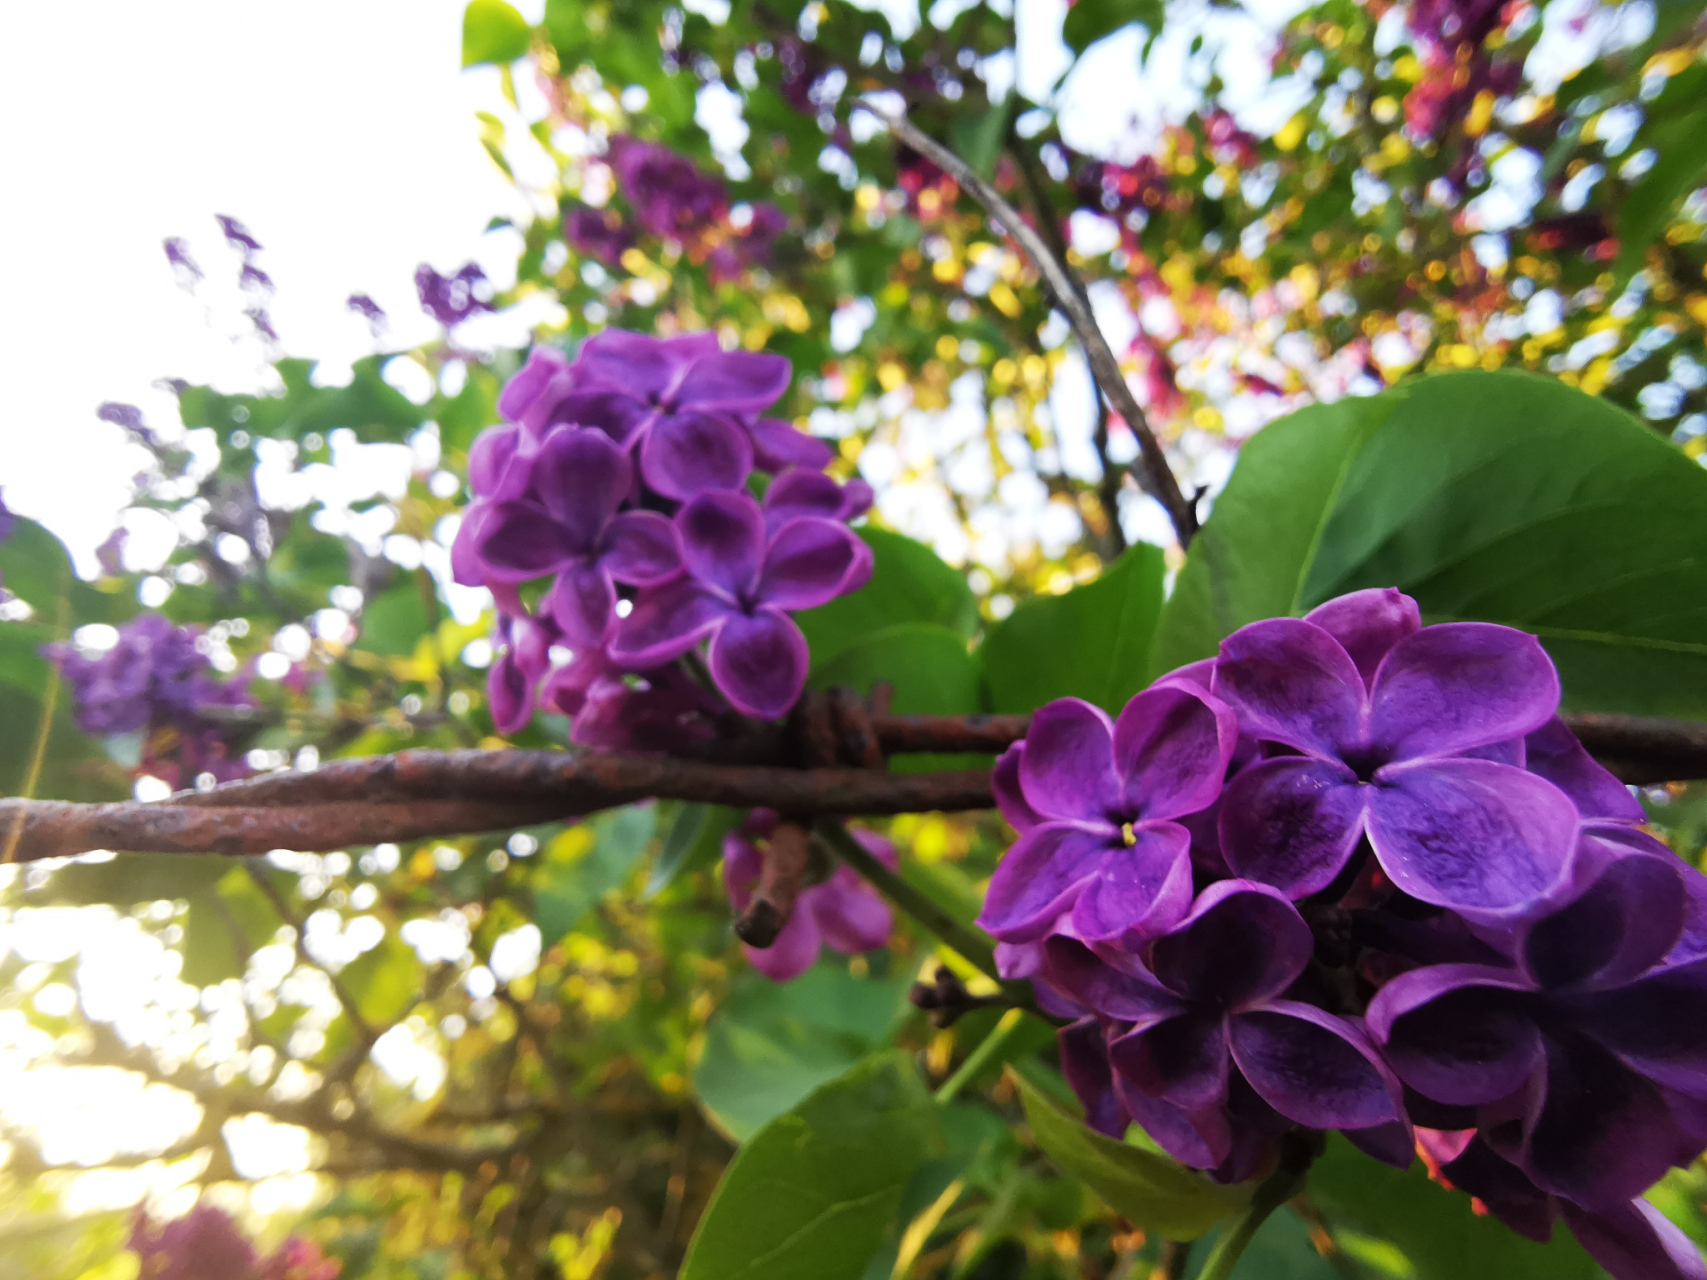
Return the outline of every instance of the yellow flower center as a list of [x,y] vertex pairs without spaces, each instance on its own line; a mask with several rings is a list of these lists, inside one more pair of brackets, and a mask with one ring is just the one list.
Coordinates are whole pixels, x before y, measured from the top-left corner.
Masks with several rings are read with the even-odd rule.
[[1121,832],[1124,843],[1127,847],[1131,847],[1135,845],[1137,840],[1133,825],[1132,823],[1128,822],[1122,825]]

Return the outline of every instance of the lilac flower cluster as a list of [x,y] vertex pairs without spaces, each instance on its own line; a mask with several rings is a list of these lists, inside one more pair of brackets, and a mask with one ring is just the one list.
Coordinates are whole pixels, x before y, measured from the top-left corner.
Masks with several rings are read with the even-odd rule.
[[1332,600],[1302,619],[1263,620],[1227,637],[1217,658],[1174,672],[1134,698],[1116,719],[1070,698],[1045,707],[996,767],[997,801],[1020,837],[993,877],[981,922],[998,940],[1003,976],[1031,978],[1045,1007],[1076,1020],[1062,1035],[1063,1064],[1095,1127],[1119,1135],[1134,1121],[1179,1160],[1229,1182],[1260,1174],[1288,1129],[1339,1130],[1368,1153],[1405,1168],[1420,1144],[1444,1178],[1476,1195],[1514,1230],[1545,1240],[1558,1216],[1619,1280],[1707,1276],[1681,1235],[1637,1198],[1648,1186],[1707,1147],[1707,880],[1641,831],[1642,808],[1557,719],[1560,687],[1552,662],[1529,634],[1480,622],[1422,626],[1415,602],[1395,590],[1369,590]]
[[[611,329],[587,341],[574,361],[540,347],[506,387],[498,404],[507,424],[483,432],[470,453],[470,480],[474,495],[452,551],[457,581],[491,588],[499,605],[501,654],[490,675],[491,707],[500,732],[525,725],[536,700],[573,717],[575,742],[623,749],[674,746],[710,737],[729,709],[762,720],[784,715],[803,689],[809,655],[803,635],[788,615],[859,588],[872,571],[869,549],[847,526],[870,506],[871,492],[861,481],[842,486],[821,472],[832,456],[827,446],[782,421],[760,416],[789,385],[790,363],[779,355],[722,350],[711,333],[661,339]],[[705,672],[721,699],[677,663],[707,643]],[[754,469],[772,474],[762,503],[749,492]]]
[[[850,867],[838,864],[825,880],[801,890],[787,921],[771,946],[763,949],[748,946],[744,949],[756,969],[775,982],[791,981],[813,967],[824,944],[843,954],[857,954],[884,946],[893,931],[893,916],[888,904]],[[736,912],[746,911],[763,870],[763,854],[754,841],[769,837],[779,818],[772,810],[754,809],[741,829],[725,836],[723,849],[725,884]],[[862,829],[851,829],[852,836],[876,858],[894,870],[897,863],[895,847],[886,838]]]
[[734,281],[751,269],[769,266],[777,240],[787,228],[786,214],[768,202],[732,209],[726,184],[700,170],[692,161],[663,146],[620,135],[611,140],[608,160],[619,190],[634,215],[632,224],[615,209],[574,205],[564,213],[564,240],[581,255],[609,265],[617,263],[642,232],[685,246],[693,260],[704,263],[714,283]]
[[339,1260],[327,1257],[316,1243],[292,1235],[272,1255],[262,1258],[228,1213],[210,1205],[201,1203],[181,1218],[157,1225],[145,1214],[139,1214],[132,1227],[128,1248],[141,1260],[141,1275],[149,1280],[337,1280],[343,1266]]
[[184,785],[207,773],[222,782],[249,772],[230,741],[233,725],[217,716],[219,711],[248,710],[255,705],[240,682],[219,680],[206,655],[197,648],[197,634],[156,613],[145,613],[120,627],[115,645],[97,656],[87,657],[68,644],[46,645],[44,652],[58,667],[73,691],[77,727],[94,736],[143,734],[142,770],[175,785]]
[[[453,328],[475,314],[493,309],[489,300],[490,286],[483,270],[471,261],[449,277],[442,274],[424,262],[416,269],[415,280],[418,297],[422,308],[448,330]],[[350,304],[373,321],[373,315],[358,305],[353,297]]]

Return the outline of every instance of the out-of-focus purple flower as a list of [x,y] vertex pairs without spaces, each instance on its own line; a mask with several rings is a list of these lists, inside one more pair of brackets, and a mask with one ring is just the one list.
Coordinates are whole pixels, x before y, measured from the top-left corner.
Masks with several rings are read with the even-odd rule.
[[540,703],[572,718],[570,739],[574,744],[605,750],[632,752],[680,751],[685,747],[712,741],[731,714],[725,704],[675,665],[633,672],[611,661],[602,650],[590,649],[577,654],[572,661],[551,671],[540,692]]
[[1568,797],[1551,783],[1512,764],[1474,756],[1520,738],[1552,721],[1561,695],[1556,670],[1536,639],[1522,632],[1490,624],[1454,623],[1419,629],[1414,604],[1396,592],[1370,591],[1331,601],[1304,619],[1273,619],[1248,625],[1224,640],[1214,675],[1214,693],[1232,707],[1246,736],[1296,752],[1250,765],[1229,784],[1218,821],[1221,849],[1233,874],[1278,886],[1299,899],[1332,884],[1366,836],[1383,870],[1400,889],[1425,903],[1494,913],[1523,907],[1555,885],[1564,873],[1578,816]]
[[781,72],[778,91],[790,107],[801,114],[815,115],[818,109],[813,90],[832,65],[821,49],[817,45],[786,36],[777,46],[777,55]]
[[1418,1144],[1443,1182],[1477,1198],[1490,1214],[1519,1235],[1544,1243],[1551,1238],[1555,1220],[1562,1217],[1587,1252],[1617,1280],[1707,1280],[1707,1269],[1693,1243],[1653,1205],[1639,1198],[1598,1210],[1589,1210],[1541,1191],[1521,1170],[1497,1154],[1474,1130],[1443,1132],[1419,1129]]
[[1167,174],[1154,156],[1141,156],[1130,166],[1101,161],[1088,162],[1073,180],[1080,201],[1087,207],[1118,217],[1137,211],[1150,211],[1162,204],[1167,194]]
[[1643,808],[1627,787],[1591,757],[1561,718],[1555,717],[1546,724],[1527,735],[1525,740],[1524,763],[1527,769],[1556,786],[1570,798],[1584,821],[1601,820],[1640,824],[1646,820]]
[[203,278],[203,273],[190,254],[187,242],[182,237],[168,237],[163,242],[164,252],[181,285],[191,287]]
[[245,263],[240,272],[239,281],[240,287],[250,291],[269,295],[274,292],[275,287],[270,277],[264,271],[250,263]]
[[658,236],[689,240],[723,219],[728,209],[727,189],[720,180],[702,173],[693,162],[663,146],[620,135],[611,139],[609,161],[621,189],[642,227]]
[[444,276],[424,262],[416,269],[415,282],[421,306],[448,330],[477,313],[494,309],[485,295],[489,287],[483,270],[475,263],[467,263],[452,276]]
[[156,1226],[145,1214],[139,1214],[129,1239],[129,1248],[142,1259],[142,1275],[151,1280],[253,1280],[258,1260],[252,1243],[242,1234],[229,1214],[209,1204],[199,1204],[185,1216]]
[[103,573],[110,577],[116,577],[124,573],[123,556],[124,548],[128,540],[128,530],[120,525],[96,548],[95,555]]
[[145,444],[151,447],[157,446],[159,442],[157,434],[146,426],[141,410],[137,406],[116,402],[104,402],[96,410],[96,419],[117,425],[135,435]]
[[1284,895],[1267,886],[1232,879],[1207,888],[1184,921],[1148,946],[1147,962],[1127,955],[1118,968],[1076,942],[1057,937],[1047,945],[1046,979],[1111,1023],[1109,1049],[1117,1090],[1126,1109],[1171,1155],[1196,1168],[1215,1169],[1235,1156],[1240,1132],[1277,1134],[1296,1124],[1315,1129],[1342,1129],[1367,1152],[1405,1168],[1412,1158],[1412,1137],[1398,1082],[1357,1024],[1286,996],[1308,965],[1315,944],[1310,930]]
[[268,342],[276,344],[280,339],[268,312],[262,308],[246,308],[243,314],[248,318],[258,334]]
[[822,471],[836,455],[828,443],[795,427],[789,422],[772,418],[757,418],[750,423],[748,431],[752,444],[755,465],[761,470],[777,474],[792,468]]
[[787,226],[787,216],[776,205],[761,203],[751,207],[746,221],[707,257],[707,267],[713,283],[725,283],[737,280],[747,271],[771,266],[775,243]]
[[46,645],[44,652],[58,666],[74,692],[76,723],[84,732],[99,736],[147,731],[144,763],[148,770],[175,783],[208,771],[221,780],[248,772],[239,760],[230,758],[226,726],[207,712],[252,708],[253,701],[238,683],[218,680],[207,657],[198,650],[196,635],[159,614],[145,613],[120,627],[116,645],[95,657],[86,657],[69,644]]
[[807,515],[849,523],[865,514],[871,507],[874,495],[869,483],[856,478],[842,485],[815,469],[789,469],[776,476],[766,491],[763,506],[767,530],[774,532],[790,520]]
[[618,512],[633,483],[630,459],[608,436],[592,428],[558,427],[527,460],[526,496],[495,502],[475,530],[472,552],[484,581],[515,584],[549,576],[555,581],[544,603],[571,648],[602,645],[616,612],[616,583],[653,587],[676,575],[680,567],[675,528],[667,517],[653,511]]
[[617,264],[625,251],[634,245],[634,235],[617,211],[576,204],[564,217],[563,231],[566,242],[581,255],[609,265]]
[[1214,802],[1239,735],[1232,711],[1202,690],[1176,685],[1152,687],[1131,699],[1116,722],[1099,709],[1077,699],[1059,699],[1036,712],[1023,745],[1006,754],[998,795],[1029,826],[1002,860],[991,882],[979,923],[1003,942],[1030,942],[1048,933],[1067,912],[1072,935],[1094,941],[1151,937],[1176,925],[1189,909],[1192,891],[1189,833],[1176,820]]
[[496,655],[488,671],[487,683],[489,708],[498,733],[510,736],[525,727],[532,715],[540,684],[551,668],[550,650],[561,638],[552,619],[510,615],[500,611],[496,622],[494,638]]
[[1685,875],[1696,876],[1660,845],[1650,853],[1631,846],[1626,829],[1613,827],[1604,841],[1588,828],[1573,860],[1570,885],[1510,932],[1510,964],[1435,964],[1403,973],[1384,986],[1369,1007],[1369,1029],[1398,1074],[1421,1096],[1450,1106],[1477,1108],[1478,1125],[1491,1147],[1545,1191],[1598,1211],[1635,1198],[1672,1165],[1692,1161],[1707,1137],[1699,1132],[1707,1094],[1707,962],[1661,965],[1683,930],[1686,907]]
[[[816,962],[823,944],[842,954],[856,954],[885,946],[893,929],[893,917],[887,904],[850,867],[838,865],[827,881],[801,890],[786,924],[770,948],[745,947],[753,966],[773,981],[786,982],[801,975]],[[754,810],[743,832],[727,834],[724,841],[725,884],[736,911],[746,910],[762,870],[762,855],[751,839],[770,835],[778,816],[769,810]],[[867,851],[892,869],[897,865],[894,845],[875,833],[854,828],[851,834]]]
[[820,605],[863,584],[872,569],[869,550],[844,524],[816,517],[793,518],[767,538],[763,511],[746,493],[704,492],[686,502],[676,517],[686,575],[671,583],[640,593],[632,613],[618,624],[609,652],[616,661],[642,669],[672,661],[703,641],[710,641],[709,670],[719,690],[744,714],[761,720],[779,717],[793,705],[804,686],[809,656],[805,638],[787,613]]
[[375,328],[383,327],[387,322],[386,313],[371,296],[363,293],[354,293],[349,296],[346,302],[347,309],[364,317]]
[[7,539],[16,527],[17,517],[6,505],[3,487],[0,487],[0,543]]
[[278,1250],[260,1265],[257,1280],[337,1280],[342,1270],[342,1263],[339,1259],[327,1257],[317,1243],[293,1236],[285,1240]]
[[228,215],[216,215],[216,219],[224,236],[229,244],[247,256],[260,251],[263,247],[240,221]]

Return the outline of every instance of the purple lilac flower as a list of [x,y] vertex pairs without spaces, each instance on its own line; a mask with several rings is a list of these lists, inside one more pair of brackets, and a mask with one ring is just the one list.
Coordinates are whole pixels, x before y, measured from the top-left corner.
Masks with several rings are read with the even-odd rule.
[[16,527],[17,517],[7,506],[4,497],[4,489],[0,487],[0,543],[8,538]]
[[203,278],[203,273],[190,254],[187,242],[182,237],[168,237],[163,242],[164,252],[181,285],[191,287]]
[[728,208],[727,190],[721,181],[700,172],[693,162],[663,146],[620,135],[611,139],[609,161],[621,190],[643,228],[660,237],[689,239],[725,218]]
[[263,247],[240,221],[228,215],[216,215],[216,220],[220,226],[222,233],[230,245],[247,256],[260,251]]
[[416,269],[415,282],[421,306],[448,330],[479,312],[493,310],[491,303],[482,296],[489,288],[485,274],[477,264],[467,263],[452,276],[443,275],[424,262]]
[[1030,942],[1052,931],[1065,913],[1071,934],[1092,942],[1153,936],[1174,926],[1188,911],[1192,893],[1189,832],[1173,820],[1204,808],[1215,800],[1239,735],[1232,712],[1211,696],[1183,684],[1146,689],[1129,702],[1117,722],[1078,699],[1061,699],[1037,711],[1023,745],[1005,755],[999,794],[1025,828],[992,879],[979,923],[1003,942]]
[[363,293],[354,293],[349,296],[346,302],[347,309],[364,317],[375,330],[384,327],[387,322],[386,313],[371,296]]
[[[856,954],[885,946],[894,927],[890,907],[850,867],[838,866],[827,881],[801,890],[788,920],[772,945],[764,950],[746,946],[747,955],[756,969],[775,982],[785,982],[799,976],[815,964],[823,944],[842,954]],[[772,810],[754,809],[742,831],[729,833],[724,840],[725,884],[736,911],[745,911],[762,871],[762,855],[751,839],[768,837],[778,818]],[[894,845],[875,833],[855,828],[851,834],[868,852],[892,869],[897,865]]]
[[1648,852],[1598,840],[1590,828],[1578,846],[1569,887],[1511,931],[1508,964],[1435,964],[1416,969],[1388,981],[1369,1007],[1369,1029],[1402,1079],[1424,1097],[1451,1106],[1476,1108],[1479,1127],[1490,1146],[1545,1191],[1594,1210],[1615,1206],[1640,1194],[1670,1167],[1694,1159],[1707,1137],[1707,962],[1661,965],[1682,931],[1686,906],[1684,867],[1661,845]]
[[543,604],[571,647],[601,646],[615,616],[617,583],[651,587],[674,577],[681,566],[675,527],[667,517],[652,511],[618,511],[633,485],[632,468],[627,456],[603,433],[586,428],[558,427],[527,461],[526,497],[496,501],[482,517],[473,536],[473,552],[485,581],[519,583],[550,576],[555,581]]
[[248,1280],[254,1276],[258,1258],[251,1242],[241,1234],[231,1216],[212,1205],[198,1204],[187,1216],[156,1226],[145,1214],[139,1215],[131,1234],[128,1247],[142,1259],[142,1274],[152,1280]]
[[1274,885],[1301,899],[1332,884],[1366,837],[1382,869],[1401,890],[1424,902],[1465,910],[1504,912],[1533,901],[1559,881],[1565,870],[1578,813],[1560,788],[1521,768],[1521,738],[1552,721],[1561,695],[1554,666],[1533,636],[1481,622],[1419,627],[1413,602],[1395,592],[1361,592],[1327,604],[1304,619],[1274,619],[1249,625],[1225,639],[1214,673],[1213,692],[1234,710],[1243,734],[1294,753],[1264,760],[1242,771],[1229,785],[1218,822],[1221,849],[1234,874]]
[[564,217],[563,230],[565,241],[579,254],[608,265],[615,265],[634,243],[633,230],[627,226],[618,212],[612,209],[600,209],[576,204]]
[[1541,1243],[1551,1239],[1555,1220],[1563,1218],[1583,1247],[1617,1280],[1707,1280],[1707,1268],[1690,1240],[1655,1207],[1640,1198],[1594,1211],[1548,1195],[1527,1178],[1519,1168],[1502,1158],[1473,1130],[1446,1132],[1418,1129],[1418,1144],[1440,1181],[1476,1197],[1493,1217],[1518,1234]]
[[540,684],[551,668],[551,649],[561,638],[551,618],[518,617],[500,611],[496,621],[494,640],[497,653],[488,671],[488,704],[497,732],[506,736],[520,731],[531,718]]
[[817,517],[795,517],[767,537],[760,504],[745,494],[707,491],[688,501],[675,516],[686,574],[678,580],[640,595],[631,614],[618,624],[609,652],[615,660],[639,668],[661,665],[709,640],[709,672],[720,690],[742,714],[763,720],[779,717],[791,707],[804,687],[809,656],[806,640],[788,612],[817,606],[864,584],[872,568],[870,549],[842,523]]
[[841,484],[816,469],[796,468],[778,474],[767,489],[762,506],[768,532],[773,532],[793,518],[812,516],[846,522],[864,515],[871,507],[874,495],[869,483],[857,478]]
[[158,436],[151,428],[147,427],[141,410],[133,405],[117,402],[104,402],[96,410],[96,419],[117,425],[133,434],[147,446],[154,447],[159,444]]
[[600,650],[586,650],[550,673],[540,692],[541,703],[572,718],[570,741],[578,745],[605,750],[632,752],[676,751],[711,742],[723,733],[731,714],[724,702],[675,665],[633,672],[615,663]]
[[748,221],[707,255],[706,263],[710,278],[714,284],[735,282],[752,269],[769,267],[772,261],[775,243],[787,226],[787,215],[774,205],[763,203],[751,207]]

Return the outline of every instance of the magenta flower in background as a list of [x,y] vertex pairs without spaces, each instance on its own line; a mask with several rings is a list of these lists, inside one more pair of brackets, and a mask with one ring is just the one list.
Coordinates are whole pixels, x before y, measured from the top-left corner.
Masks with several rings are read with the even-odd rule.
[[615,615],[617,583],[651,587],[672,578],[681,567],[674,524],[656,511],[619,511],[632,486],[632,465],[619,447],[599,431],[561,426],[553,431],[527,461],[526,496],[494,502],[476,525],[471,553],[485,581],[515,584],[549,576],[555,580],[543,604],[571,648],[602,645]]
[[249,1280],[254,1276],[258,1258],[251,1242],[240,1232],[230,1215],[210,1204],[199,1204],[183,1217],[157,1225],[141,1213],[133,1226],[128,1248],[142,1259],[142,1274],[150,1280]]
[[[755,968],[775,982],[785,982],[801,975],[815,963],[824,944],[843,954],[856,954],[885,946],[894,927],[891,909],[851,868],[839,865],[827,881],[801,890],[786,924],[770,948],[744,948]],[[762,855],[750,838],[767,836],[776,824],[776,813],[754,809],[743,832],[727,834],[724,841],[725,884],[736,911],[745,911],[762,871]],[[896,866],[896,851],[889,841],[873,832],[852,828],[852,834],[866,850],[892,869]]]
[[702,173],[693,162],[661,145],[643,142],[621,134],[610,140],[609,162],[622,192],[643,228],[658,236],[687,240],[724,218],[728,210],[727,188],[720,180]]
[[634,234],[616,210],[600,209],[584,205],[575,205],[564,216],[563,228],[565,241],[579,254],[607,265],[617,265],[625,251],[634,245]]
[[713,741],[731,714],[726,704],[675,665],[633,672],[611,661],[601,649],[580,651],[569,663],[553,668],[540,690],[540,703],[572,718],[570,741],[578,745],[606,750],[646,752],[675,751]]
[[639,593],[632,613],[618,624],[608,651],[617,662],[637,668],[655,667],[676,659],[703,641],[709,641],[709,671],[718,688],[739,712],[758,719],[777,719],[791,707],[804,687],[809,658],[806,639],[787,612],[814,607],[860,586],[871,571],[870,551],[844,524],[816,517],[794,518],[768,537],[760,504],[744,493],[705,492],[687,502],[675,516],[686,574],[676,581]]
[[1690,1161],[1707,1139],[1707,961],[1661,964],[1682,933],[1687,904],[1684,879],[1699,876],[1656,843],[1650,853],[1631,846],[1615,832],[1611,843],[1588,834],[1578,848],[1568,887],[1510,933],[1510,964],[1435,964],[1401,974],[1383,987],[1368,1009],[1370,1031],[1399,1076],[1422,1096],[1450,1106],[1477,1108],[1478,1123],[1490,1146],[1543,1190],[1596,1210],[1635,1198],[1673,1165]]
[[442,275],[428,264],[422,263],[416,270],[415,281],[421,306],[448,330],[477,313],[494,309],[484,295],[489,293],[489,285],[482,269],[471,261],[451,276]]
[[1324,605],[1305,619],[1273,619],[1252,624],[1227,637],[1215,666],[1214,693],[1231,707],[1245,736],[1292,751],[1247,767],[1228,785],[1219,820],[1220,847],[1233,874],[1277,886],[1299,899],[1332,884],[1366,836],[1383,870],[1401,890],[1423,901],[1460,910],[1503,911],[1521,907],[1553,887],[1564,873],[1578,814],[1566,794],[1521,766],[1521,738],[1551,722],[1561,697],[1557,673],[1537,641],[1525,633],[1491,624],[1455,623],[1419,629],[1414,603],[1396,592],[1361,592]]
[[1175,820],[1215,801],[1238,737],[1234,715],[1211,695],[1182,684],[1157,686],[1134,696],[1114,723],[1101,710],[1077,699],[1059,699],[1035,713],[1023,746],[1009,751],[997,773],[997,793],[1004,812],[1026,827],[993,876],[979,923],[1003,942],[1024,942],[1041,938],[1067,912],[1071,935],[1095,941],[1152,936],[1170,928],[1187,913],[1192,895],[1189,832]]

